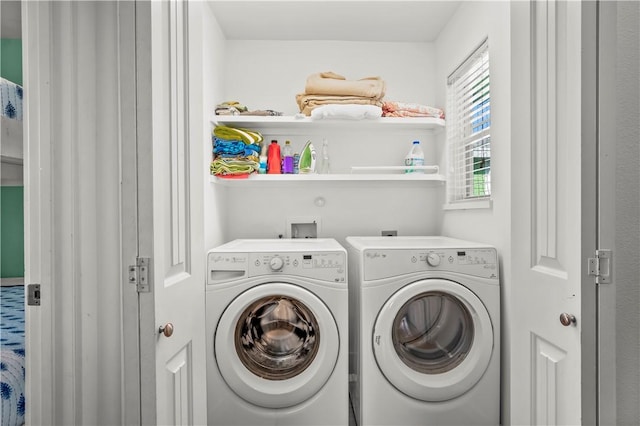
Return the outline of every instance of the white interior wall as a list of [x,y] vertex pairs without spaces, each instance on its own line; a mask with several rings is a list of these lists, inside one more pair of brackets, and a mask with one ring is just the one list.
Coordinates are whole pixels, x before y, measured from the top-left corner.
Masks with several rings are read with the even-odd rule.
[[[241,194],[229,197],[235,200],[228,205],[230,216],[236,219],[229,221],[230,235],[234,238],[276,238],[280,235],[288,236],[286,228],[288,218],[310,217],[317,218],[320,223],[319,237],[334,237],[344,244],[344,237],[351,235],[380,235],[382,230],[396,230],[399,235],[429,235],[438,233],[437,220],[441,200],[440,195],[442,188],[428,188],[418,185],[399,188],[395,185],[361,183],[348,183],[314,184],[303,187],[259,187],[240,190]],[[320,198],[324,200],[324,206],[317,206],[316,201]]]
[[[437,90],[436,103],[446,103],[446,79],[487,36],[489,43],[491,86],[491,110],[492,116],[491,131],[492,141],[491,164],[492,186],[492,209],[450,210],[443,215],[442,234],[460,238],[480,241],[492,244],[499,248],[501,256],[507,255],[509,236],[504,231],[507,227],[509,215],[510,137],[510,47],[509,2],[464,2],[438,38],[436,44],[436,60],[437,65],[436,86]],[[439,152],[444,157],[446,153]]]
[[617,2],[617,46],[616,99],[617,134],[616,153],[616,222],[614,255],[615,267],[617,345],[616,343],[617,424],[640,424],[640,265],[637,260],[640,249],[640,222],[638,213],[640,212],[640,130],[637,119],[640,115],[640,28],[640,4],[636,2]]
[[211,159],[211,126],[210,119],[216,100],[223,98],[225,81],[224,76],[224,68],[219,64],[224,64],[226,60],[226,40],[211,9],[207,6],[201,8],[203,21],[202,30],[203,37],[202,48],[203,73],[202,78],[203,104],[202,137],[199,141],[203,150],[203,172],[205,181],[204,190],[204,206],[205,212],[204,237],[205,251],[223,243],[228,240],[225,229],[228,211],[225,207],[226,188],[212,185],[208,181],[208,172]]
[[[488,243],[496,246],[501,261],[500,272],[502,291],[502,341],[502,416],[504,424],[509,424],[510,385],[509,354],[510,338],[510,303],[512,287],[510,276],[510,224],[510,169],[511,145],[510,88],[511,84],[510,9],[509,2],[463,2],[452,19],[436,40],[437,88],[436,102],[446,103],[446,79],[484,39],[488,37],[491,81],[491,105],[492,121],[491,126],[492,146],[491,159],[492,191],[492,207],[488,209],[458,210],[446,210],[443,215],[441,231],[442,235]],[[442,157],[446,157],[446,152],[439,152]],[[444,147],[444,143],[440,142],[438,147]]]
[[[285,41],[265,40],[243,41],[227,41],[225,92],[223,98],[215,98],[208,110],[212,110],[217,102],[235,100],[245,104],[251,109],[272,109],[291,115],[299,112],[294,95],[303,92],[307,75],[323,71],[333,71],[351,80],[378,75],[387,83],[386,99],[434,105],[435,95],[435,77],[434,48],[431,43],[396,43],[337,41]],[[280,235],[288,236],[287,218],[314,217],[320,221],[319,236],[341,239],[349,235],[380,235],[382,230],[397,230],[399,235],[438,234],[444,188],[442,184],[388,183],[348,183],[330,184],[315,182],[282,186],[236,187],[228,189],[226,230],[228,238],[276,238]],[[390,131],[378,132],[367,130],[366,126],[354,125],[353,129],[343,126],[300,133],[277,130],[264,133],[266,141],[276,138],[281,145],[289,139],[299,153],[307,140],[311,140],[319,152],[323,138],[329,141],[332,171],[347,173],[351,165],[400,165],[415,139],[421,140],[428,164],[435,164],[436,150],[432,131]],[[326,201],[321,208],[314,202],[320,197]]]
[[5,38],[22,38],[21,15],[21,2],[12,0],[3,0],[0,4],[0,17],[1,21],[0,30],[0,37]]
[[0,184],[3,186],[22,186],[24,181],[23,178],[23,164],[16,164],[8,162],[2,162],[0,165]]
[[2,142],[0,148],[0,154],[2,159],[10,159],[23,160],[23,121],[12,119],[1,115],[0,120],[1,138]]
[[432,104],[435,99],[435,87],[433,79],[435,75],[434,47],[432,43],[404,43],[341,41],[332,41],[230,40],[227,44],[225,98],[220,100],[235,100],[246,104],[251,109],[274,109],[291,116],[298,112],[295,95],[303,92],[307,76],[317,72],[332,71],[352,80],[375,76],[381,77],[386,83],[385,100],[391,100]]

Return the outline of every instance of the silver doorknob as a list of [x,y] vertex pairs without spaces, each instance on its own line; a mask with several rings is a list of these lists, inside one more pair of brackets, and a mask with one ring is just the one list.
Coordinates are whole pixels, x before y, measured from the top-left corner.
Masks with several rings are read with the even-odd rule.
[[569,326],[576,323],[576,318],[574,315],[566,313],[562,313],[559,318],[562,325],[565,326]]
[[162,326],[159,327],[159,333],[164,335],[166,337],[171,337],[174,331],[174,327],[172,323],[167,323],[166,325]]

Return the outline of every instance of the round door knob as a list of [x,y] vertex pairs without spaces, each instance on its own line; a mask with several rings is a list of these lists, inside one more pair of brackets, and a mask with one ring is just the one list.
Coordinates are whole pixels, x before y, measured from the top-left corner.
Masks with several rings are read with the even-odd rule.
[[565,326],[569,326],[576,323],[576,318],[574,315],[566,313],[562,313],[559,318],[562,325]]
[[168,323],[165,325],[160,327],[159,329],[159,333],[163,334],[166,337],[171,337],[174,331],[174,327],[172,323]]

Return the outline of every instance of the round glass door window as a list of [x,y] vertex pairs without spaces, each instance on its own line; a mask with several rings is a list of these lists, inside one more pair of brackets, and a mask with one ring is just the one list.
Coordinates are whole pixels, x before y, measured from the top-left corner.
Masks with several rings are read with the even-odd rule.
[[266,283],[251,288],[238,295],[227,307],[221,315],[214,338],[214,352],[218,370],[226,383],[239,397],[257,406],[269,408],[281,408],[294,406],[316,395],[331,376],[338,359],[340,341],[337,324],[330,310],[315,294],[302,287],[285,283]]
[[422,280],[406,285],[393,294],[380,310],[373,329],[373,348],[376,361],[382,373],[393,386],[407,395],[422,401],[444,401],[457,397],[470,389],[480,380],[487,368],[494,349],[493,328],[487,309],[479,298],[465,286],[449,280],[433,278]]
[[270,380],[286,380],[296,376],[305,371],[314,360],[317,354],[320,341],[318,322],[309,308],[300,301],[287,296],[273,295],[259,299],[247,307],[241,314],[235,330],[235,347],[239,358],[242,363],[249,371],[258,376]]
[[473,344],[474,334],[474,326],[471,314],[465,305],[461,303],[459,299],[449,294],[437,291],[430,291],[419,294],[407,301],[399,310],[394,320],[392,328],[392,339],[396,353],[402,362],[412,369],[425,374],[440,374],[452,370],[463,362]]

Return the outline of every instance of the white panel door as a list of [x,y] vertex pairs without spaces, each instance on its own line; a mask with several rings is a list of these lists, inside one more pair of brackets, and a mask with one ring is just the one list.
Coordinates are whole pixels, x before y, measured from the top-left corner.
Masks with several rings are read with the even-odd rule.
[[[201,116],[190,109],[190,81],[196,87],[198,74],[193,63],[189,40],[189,25],[194,15],[188,2],[173,0],[160,2],[136,2],[137,144],[138,239],[139,257],[151,259],[147,267],[149,288],[140,292],[141,418],[143,424],[206,424],[206,364],[205,357],[203,211],[202,197],[201,142],[189,129],[201,129]],[[143,265],[137,278],[141,281],[144,277]]]
[[512,135],[513,157],[512,192],[513,309],[510,315],[511,345],[511,410],[511,424],[566,425],[590,424],[595,422],[595,333],[594,280],[587,275],[587,260],[595,248],[595,95],[597,87],[595,68],[596,3],[550,0],[512,3]]

